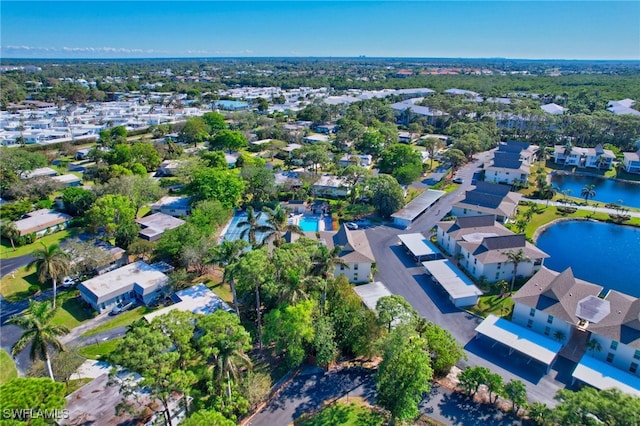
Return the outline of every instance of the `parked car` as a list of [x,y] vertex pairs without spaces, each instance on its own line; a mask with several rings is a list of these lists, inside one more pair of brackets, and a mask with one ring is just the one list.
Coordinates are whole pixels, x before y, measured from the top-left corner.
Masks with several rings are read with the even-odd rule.
[[124,302],[119,302],[113,309],[110,313],[110,315],[117,315],[132,308],[135,304],[135,302],[133,301],[122,301]]
[[353,230],[357,230],[359,227],[357,223],[352,222],[348,222],[344,224],[348,229]]
[[77,280],[73,278],[69,277],[65,277],[60,285],[65,288],[70,288],[77,284]]
[[465,181],[462,178],[458,177],[457,177],[453,179],[453,182],[459,184],[461,184]]

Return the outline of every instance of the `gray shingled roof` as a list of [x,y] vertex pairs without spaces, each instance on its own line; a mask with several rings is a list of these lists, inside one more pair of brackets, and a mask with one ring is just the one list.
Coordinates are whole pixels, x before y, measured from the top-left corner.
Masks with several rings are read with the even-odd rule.
[[339,256],[342,260],[348,263],[358,263],[375,262],[375,258],[372,251],[365,233],[366,232],[361,230],[351,231],[343,224],[339,231],[333,236],[333,246],[341,246],[342,250]]
[[598,296],[604,287],[575,278],[570,267],[561,273],[542,267],[512,298],[514,302],[521,303],[562,319],[572,324],[578,323],[579,319],[576,315],[578,302],[590,295]]
[[603,319],[597,323],[589,324],[589,330],[595,333],[606,336],[612,339],[631,346],[640,350],[640,299],[634,297],[614,290],[610,290],[604,299],[610,301],[610,313]]

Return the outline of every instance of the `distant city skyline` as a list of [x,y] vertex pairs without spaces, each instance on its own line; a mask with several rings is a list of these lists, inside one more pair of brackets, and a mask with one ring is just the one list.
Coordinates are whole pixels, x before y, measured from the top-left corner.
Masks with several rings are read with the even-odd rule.
[[170,1],[107,2],[89,1],[6,1],[2,0],[0,57],[5,58],[95,58],[281,57],[399,57],[422,58],[600,59],[605,60],[640,59],[640,2],[636,1],[496,1],[395,1],[387,2],[237,1],[233,2],[213,1],[180,2]]

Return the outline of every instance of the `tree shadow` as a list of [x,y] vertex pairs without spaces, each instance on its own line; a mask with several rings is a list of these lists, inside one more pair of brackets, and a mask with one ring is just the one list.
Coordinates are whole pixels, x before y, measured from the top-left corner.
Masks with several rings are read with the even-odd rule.
[[454,392],[449,394],[445,394],[438,404],[438,408],[443,416],[450,420],[451,424],[474,425],[493,425],[497,426],[518,425],[522,424],[521,420],[511,415],[486,404],[477,403],[467,396],[457,392]]

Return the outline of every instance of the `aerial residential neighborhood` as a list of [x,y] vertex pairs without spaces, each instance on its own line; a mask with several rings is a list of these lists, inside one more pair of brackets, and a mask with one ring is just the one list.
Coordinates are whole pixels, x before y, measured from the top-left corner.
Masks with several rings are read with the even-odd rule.
[[[440,43],[452,52],[439,59],[424,54],[393,18],[381,31],[362,30],[371,41],[352,39],[363,51],[353,52],[330,31],[314,40],[297,19],[287,21],[287,42],[265,22],[281,22],[282,16],[333,16],[336,21],[387,18],[397,13],[430,17],[429,4],[324,4],[220,5],[164,3],[165,10],[190,16],[191,28],[171,28],[172,40],[148,25],[161,11],[133,1],[129,14],[140,23],[139,41],[155,48],[71,48],[50,32],[51,44],[39,42],[38,16],[15,2],[3,6],[0,81],[0,423],[80,425],[427,425],[640,425],[640,157],[640,63],[621,54],[608,61],[575,55],[550,42],[543,53],[521,43],[518,51],[500,52],[481,30],[474,36],[486,41],[485,59],[468,59],[450,29]],[[64,4],[41,6],[59,19],[58,32],[82,39],[67,17],[76,16],[95,24],[97,41],[108,33],[88,12],[97,6],[83,1],[76,10]],[[201,44],[216,37],[230,44],[261,39],[292,43],[292,50],[216,50]],[[515,5],[514,9],[531,16],[557,5]],[[199,29],[212,16],[224,16],[214,36]],[[256,27],[232,36],[230,25],[241,17]],[[396,53],[368,48],[381,45],[383,33],[394,40]],[[567,46],[589,44],[566,30]],[[334,52],[304,50],[323,40]],[[33,34],[18,31],[17,22],[32,22]],[[495,15],[514,13],[486,5]],[[599,13],[588,3],[580,13]]]

